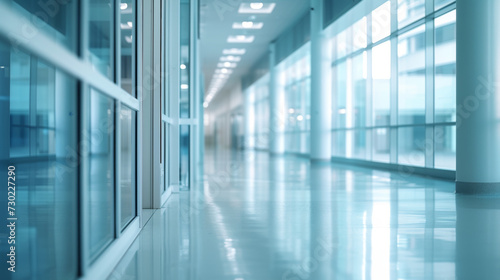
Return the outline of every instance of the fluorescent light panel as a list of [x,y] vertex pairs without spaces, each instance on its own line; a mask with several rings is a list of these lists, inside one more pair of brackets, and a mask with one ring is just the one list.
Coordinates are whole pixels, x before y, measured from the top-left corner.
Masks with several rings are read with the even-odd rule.
[[261,22],[244,21],[242,22],[234,22],[232,28],[235,29],[262,29],[262,28],[264,24]]
[[215,73],[219,74],[223,73],[221,74],[231,74],[232,72],[232,70],[224,68],[220,69],[216,69],[215,72]]
[[250,35],[249,36],[243,35],[237,35],[235,36],[228,36],[227,41],[229,43],[251,43],[254,41],[255,37],[256,36]]
[[223,52],[224,55],[242,55],[246,53],[246,49],[242,48],[233,48],[229,49],[224,49]]
[[221,58],[220,56],[220,61],[225,62],[239,62],[241,59],[241,57],[237,56],[222,56]]
[[254,2],[252,3],[241,3],[238,12],[244,14],[268,14],[272,13],[276,5],[275,3],[266,3]]
[[226,68],[235,68],[237,67],[237,63],[229,62],[223,62],[218,63],[217,67],[221,68],[225,67]]

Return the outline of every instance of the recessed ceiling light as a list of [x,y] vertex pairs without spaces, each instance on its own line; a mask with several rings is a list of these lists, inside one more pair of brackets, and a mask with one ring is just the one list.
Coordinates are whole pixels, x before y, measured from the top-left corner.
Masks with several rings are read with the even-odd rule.
[[250,3],[250,7],[253,9],[258,10],[263,8],[264,4],[261,2],[253,2],[255,3]]
[[133,25],[132,21],[128,21],[127,24],[129,27],[132,27]]
[[242,26],[245,28],[252,28],[253,26],[253,22],[251,21],[244,21],[243,23],[242,21]]
[[260,29],[263,27],[263,23],[261,22],[244,21],[242,22],[234,22],[232,28],[235,29],[252,29],[257,30],[255,29]]
[[224,68],[235,68],[237,65],[237,63],[231,62],[222,62],[224,63],[219,63],[218,62],[217,67]]
[[235,62],[239,62],[241,59],[242,58],[238,56],[234,56],[230,55],[228,56],[224,56],[220,57],[220,61],[221,61],[225,62],[223,61]]
[[228,36],[227,41],[229,43],[251,43],[254,41],[255,37],[256,36],[250,35],[249,36],[243,35],[238,35],[236,36]]
[[256,2],[252,3],[241,3],[238,11],[239,13],[248,14],[268,14],[272,13],[276,5],[275,3],[267,3]]
[[128,8],[128,4],[126,3],[121,3],[120,5],[120,9],[123,10],[127,9]]
[[220,69],[216,69],[215,72],[217,74],[231,74],[232,72],[232,70],[225,68],[218,68]]
[[185,64],[181,64],[180,67],[180,69],[185,70],[186,69],[186,65]]
[[184,90],[188,89],[190,87],[186,84],[181,84],[181,89]]
[[127,43],[132,43],[132,38],[133,40],[132,35],[129,36],[125,36],[125,39]]
[[246,53],[246,49],[238,48],[233,48],[229,49],[224,49],[223,52],[224,55],[242,55]]

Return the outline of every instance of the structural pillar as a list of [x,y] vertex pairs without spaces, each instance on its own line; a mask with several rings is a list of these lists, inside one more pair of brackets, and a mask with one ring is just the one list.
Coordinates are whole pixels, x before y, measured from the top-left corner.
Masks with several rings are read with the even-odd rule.
[[310,153],[311,160],[328,161],[331,159],[332,117],[331,113],[332,107],[331,64],[332,62],[330,41],[325,36],[323,32],[323,0],[311,0],[311,90],[311,110]]
[[470,194],[500,194],[500,173],[497,169],[500,165],[500,92],[499,84],[500,66],[500,20],[498,13],[500,9],[500,0],[484,0],[480,1],[458,0],[457,6],[457,141],[456,170],[457,174],[456,189],[457,193]]
[[269,57],[269,69],[270,76],[269,87],[270,109],[270,118],[269,145],[270,154],[283,154],[285,151],[285,137],[284,133],[285,127],[285,97],[284,88],[280,85],[281,81],[277,74],[276,64],[275,55],[276,57],[275,47],[275,43],[271,43],[269,49],[270,50]]

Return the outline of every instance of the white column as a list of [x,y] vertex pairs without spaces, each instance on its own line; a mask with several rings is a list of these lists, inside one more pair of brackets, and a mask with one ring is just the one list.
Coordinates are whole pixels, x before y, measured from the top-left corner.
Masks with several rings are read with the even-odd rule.
[[500,194],[500,173],[497,169],[500,165],[500,91],[498,85],[500,72],[500,19],[497,14],[500,9],[500,0],[484,0],[480,1],[458,0],[457,5],[457,158],[457,176],[456,189],[457,193],[474,194]]
[[285,150],[285,137],[284,133],[285,123],[285,100],[284,89],[280,85],[280,79],[277,72],[275,57],[275,45],[273,42],[270,46],[269,60],[270,76],[269,88],[270,106],[270,127],[269,136],[270,152],[273,154],[283,154]]
[[331,82],[332,69],[331,65],[332,61],[331,57],[332,51],[329,40],[325,36],[322,31],[323,21],[323,9],[322,0],[311,0],[311,96],[311,129],[310,142],[311,146],[310,153],[311,160],[316,160],[329,161],[331,157],[331,140],[332,118],[331,114],[332,106],[332,86]]

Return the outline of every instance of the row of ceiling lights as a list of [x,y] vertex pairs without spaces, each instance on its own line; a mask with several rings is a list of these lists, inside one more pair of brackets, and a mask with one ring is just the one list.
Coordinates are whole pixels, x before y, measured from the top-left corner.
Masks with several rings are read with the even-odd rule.
[[[224,86],[234,69],[241,60],[241,56],[246,53],[246,48],[231,48],[229,49],[224,49],[222,55],[212,78],[205,101],[203,105],[206,109],[208,107],[211,101],[222,87]],[[251,3],[241,3],[239,8],[238,13],[243,14],[269,14],[273,12],[276,4],[272,3],[253,2]],[[234,22],[232,28],[236,30],[257,30],[263,28],[263,22],[255,22],[255,16],[251,16],[248,20],[240,22]],[[255,35],[244,35],[241,34],[237,35],[230,35],[227,39],[227,43],[252,43],[255,39]]]

